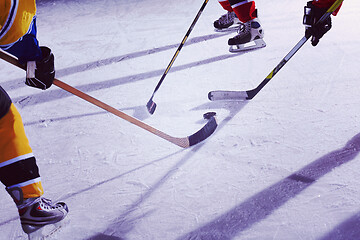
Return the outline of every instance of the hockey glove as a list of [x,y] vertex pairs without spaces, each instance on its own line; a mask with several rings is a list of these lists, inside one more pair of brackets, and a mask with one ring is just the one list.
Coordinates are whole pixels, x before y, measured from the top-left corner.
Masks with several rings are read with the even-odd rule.
[[29,86],[45,90],[51,86],[53,82],[55,75],[54,60],[54,56],[51,51],[48,47],[40,47],[40,48],[42,52],[42,60],[40,61],[28,61],[27,63],[26,80],[25,84]]
[[331,17],[329,16],[324,22],[317,24],[318,20],[326,13],[327,9],[328,8],[319,8],[313,5],[311,0],[310,0],[304,8],[304,12],[303,23],[305,26],[305,36],[309,38],[311,37],[311,42],[313,46],[316,46],[324,34],[330,30],[332,26],[331,21]]

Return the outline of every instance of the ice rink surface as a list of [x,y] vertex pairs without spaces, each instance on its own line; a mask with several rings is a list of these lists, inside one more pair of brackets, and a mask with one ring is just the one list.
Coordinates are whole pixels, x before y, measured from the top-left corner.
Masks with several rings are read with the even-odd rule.
[[[173,136],[184,137],[193,133],[206,124],[201,115],[209,111],[217,112],[218,130],[204,142],[187,149],[182,149],[55,86],[46,91],[29,88],[24,83],[24,72],[0,60],[0,84],[9,94],[23,117],[26,132],[39,166],[46,197],[56,201],[65,201],[69,207],[68,223],[50,239],[69,240],[95,239],[150,240],[301,240],[360,239],[360,83],[359,78],[360,34],[357,25],[360,1],[346,0],[337,17],[332,17],[333,27],[320,41],[318,47],[312,47],[309,41],[252,101],[244,102],[209,102],[206,94],[212,90],[247,90],[257,86],[304,35],[302,21],[304,1],[285,0],[279,1],[256,0],[256,4],[265,34],[266,48],[235,54],[228,52],[227,40],[237,33],[215,33],[212,23],[224,12],[216,0],[209,2],[154,99],[158,106],[152,117],[147,112],[145,106],[159,80],[203,2],[190,0],[173,1],[155,0],[94,0],[90,1],[38,0],[38,37],[40,44],[50,47],[54,53],[58,78],[86,93]],[[16,206],[3,189],[0,193],[0,240],[27,239],[26,235],[22,232]]]

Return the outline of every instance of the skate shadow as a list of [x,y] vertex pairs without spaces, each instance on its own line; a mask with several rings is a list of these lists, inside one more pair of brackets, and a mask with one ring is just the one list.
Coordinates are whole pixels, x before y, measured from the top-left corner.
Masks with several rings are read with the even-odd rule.
[[342,223],[337,226],[330,232],[319,239],[320,240],[339,240],[337,239],[346,240],[351,240],[360,239],[360,212],[357,213]]
[[[260,192],[208,223],[178,238],[178,240],[197,239],[203,239],[210,240],[214,239],[230,240],[237,236],[238,234],[264,219],[274,211],[280,207],[310,186],[320,178],[334,169],[354,159],[360,153],[360,133],[350,139],[343,148],[334,151],[316,160],[289,176]],[[354,221],[358,224],[359,216],[357,215],[345,223],[335,230],[344,230]],[[335,233],[330,233],[329,236],[336,236]]]

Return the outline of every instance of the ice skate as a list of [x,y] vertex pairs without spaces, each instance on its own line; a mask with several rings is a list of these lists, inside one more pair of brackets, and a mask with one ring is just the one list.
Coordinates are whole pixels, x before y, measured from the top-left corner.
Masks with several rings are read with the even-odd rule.
[[228,45],[230,45],[229,51],[232,52],[239,52],[253,49],[265,47],[267,45],[266,44],[263,39],[264,35],[264,32],[261,26],[260,22],[258,18],[255,18],[243,24],[239,27],[238,33],[235,37],[228,40]]
[[68,212],[68,208],[66,204],[62,202],[60,202],[53,204],[50,200],[40,197],[35,199],[31,199],[32,203],[30,205],[19,210],[20,219],[23,231],[28,234],[32,233],[47,225],[56,223],[64,219]]
[[220,17],[219,19],[214,22],[215,31],[221,32],[226,31],[236,31],[237,28],[240,23],[240,22],[235,13],[233,12],[228,12]]
[[32,236],[38,236],[37,231],[41,236],[43,228],[52,229],[57,226],[59,226],[57,223],[64,219],[69,211],[67,205],[63,202],[52,203],[51,200],[41,197],[24,199],[22,189],[18,187],[7,189],[17,205],[21,224],[23,231],[29,235],[29,239],[33,239]]

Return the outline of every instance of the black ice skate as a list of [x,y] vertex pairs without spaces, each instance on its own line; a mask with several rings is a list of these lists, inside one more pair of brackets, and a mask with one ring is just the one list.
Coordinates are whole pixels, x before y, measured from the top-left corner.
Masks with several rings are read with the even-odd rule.
[[264,35],[264,32],[261,26],[260,22],[258,18],[255,18],[243,24],[239,27],[238,33],[235,37],[228,40],[228,45],[230,45],[230,47],[229,51],[232,52],[238,52],[259,48],[267,46],[263,39]]
[[[214,22],[215,31],[220,31],[218,32],[225,31],[236,31],[237,28],[240,23],[240,22],[235,13],[233,12],[228,12],[220,17],[219,19]],[[235,26],[232,26],[233,25]]]
[[24,199],[22,189],[18,187],[13,188],[7,188],[7,190],[10,194],[14,200],[17,206],[23,231],[29,235],[29,239],[31,234],[46,226],[51,224],[55,224],[59,222],[65,218],[68,212],[68,208],[66,204],[62,202],[52,203],[51,200],[41,197]]

